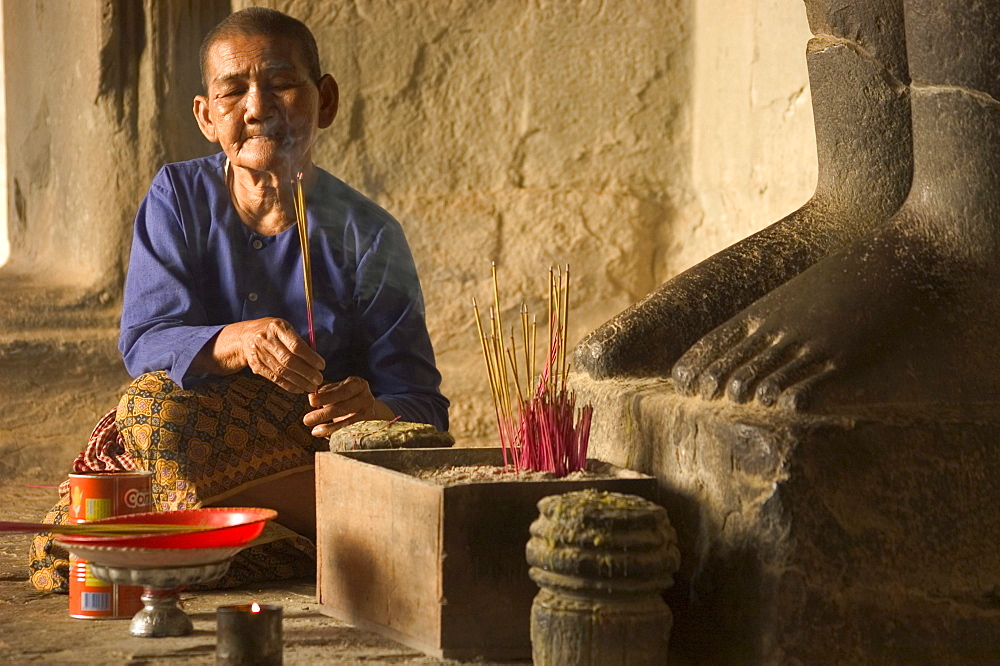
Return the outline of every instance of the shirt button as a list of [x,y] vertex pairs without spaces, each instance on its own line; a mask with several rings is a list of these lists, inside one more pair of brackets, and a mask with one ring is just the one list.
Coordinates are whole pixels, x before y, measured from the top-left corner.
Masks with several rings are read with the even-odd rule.
[[258,296],[255,292],[250,292],[247,297],[249,301],[253,302],[257,302]]
[[258,250],[262,248],[264,244],[261,240],[257,239],[254,239],[252,243],[253,248]]

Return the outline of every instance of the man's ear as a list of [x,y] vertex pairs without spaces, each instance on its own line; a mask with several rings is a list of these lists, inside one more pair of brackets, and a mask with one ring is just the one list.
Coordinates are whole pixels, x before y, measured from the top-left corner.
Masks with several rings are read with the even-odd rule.
[[199,127],[202,133],[209,142],[216,143],[219,141],[216,129],[210,115],[208,98],[202,95],[195,95],[193,102],[193,112]]
[[333,122],[337,114],[339,106],[339,88],[334,78],[330,74],[326,74],[319,80],[318,85],[320,99],[318,121],[318,128],[324,129],[330,126]]

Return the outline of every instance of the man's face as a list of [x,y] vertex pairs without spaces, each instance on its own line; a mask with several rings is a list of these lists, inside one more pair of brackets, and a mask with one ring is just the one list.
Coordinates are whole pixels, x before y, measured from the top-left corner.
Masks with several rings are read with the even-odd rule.
[[272,172],[285,179],[306,168],[311,161],[311,149],[319,129],[330,125],[336,113],[337,98],[335,81],[328,74],[317,83],[311,79],[301,50],[287,38],[250,35],[219,40],[210,47],[206,64],[207,94],[195,97],[194,112],[203,133],[209,141],[219,143],[233,165],[257,171]]

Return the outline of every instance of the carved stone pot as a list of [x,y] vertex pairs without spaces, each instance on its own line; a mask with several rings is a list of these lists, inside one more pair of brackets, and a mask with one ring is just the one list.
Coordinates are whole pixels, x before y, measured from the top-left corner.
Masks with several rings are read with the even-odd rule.
[[535,666],[599,666],[665,664],[673,615],[659,593],[672,584],[672,576],[680,564],[675,534],[663,508],[638,496],[592,490],[584,490],[543,498],[538,504],[541,515],[530,527],[531,538],[526,549],[530,577],[541,587],[531,609],[531,635],[533,659]]

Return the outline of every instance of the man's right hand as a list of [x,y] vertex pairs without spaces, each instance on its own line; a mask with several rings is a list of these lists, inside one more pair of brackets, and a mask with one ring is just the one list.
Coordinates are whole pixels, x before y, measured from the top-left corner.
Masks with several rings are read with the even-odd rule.
[[325,360],[310,347],[295,331],[287,321],[277,318],[264,318],[226,325],[217,336],[204,347],[192,365],[201,371],[219,375],[229,375],[248,367],[256,374],[268,379],[291,393],[314,393],[324,381],[322,371],[325,367]]

